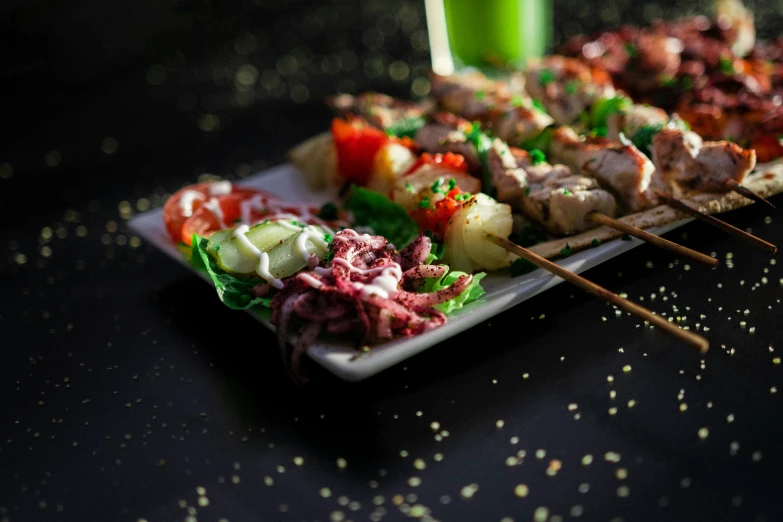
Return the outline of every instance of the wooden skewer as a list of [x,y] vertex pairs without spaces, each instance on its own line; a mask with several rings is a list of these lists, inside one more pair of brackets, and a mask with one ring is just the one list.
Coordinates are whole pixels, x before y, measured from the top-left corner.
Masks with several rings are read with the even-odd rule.
[[750,189],[742,185],[733,179],[727,179],[725,182],[725,186],[731,190],[736,192],[747,198],[760,203],[764,203],[774,209],[776,208],[771,202],[759,195],[754,192]]
[[693,208],[681,201],[671,197],[658,190],[653,189],[655,194],[670,206],[706,223],[716,227],[747,242],[774,254],[778,250],[775,245],[746,232],[710,215]]
[[619,308],[634,315],[676,337],[696,349],[702,354],[706,353],[709,347],[709,343],[707,339],[684,329],[643,307],[629,300],[625,299],[594,283],[512,242],[492,234],[487,234],[490,240],[510,252],[540,267],[596,296],[603,298]]
[[673,242],[634,226],[601,213],[594,211],[587,214],[587,218],[592,221],[599,224],[616,229],[627,234],[638,238],[659,247],[690,258],[713,268],[718,265],[718,259],[711,257],[699,252]]

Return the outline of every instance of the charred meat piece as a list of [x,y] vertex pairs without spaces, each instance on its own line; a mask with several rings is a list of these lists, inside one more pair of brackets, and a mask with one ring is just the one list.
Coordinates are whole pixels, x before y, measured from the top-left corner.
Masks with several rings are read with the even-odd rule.
[[416,134],[414,140],[417,145],[423,150],[430,153],[442,153],[449,152],[460,154],[466,159],[470,172],[477,172],[480,168],[480,162],[477,153],[473,144],[468,141],[464,132],[451,126],[436,122],[425,124]]
[[524,195],[527,188],[527,173],[518,163],[514,155],[506,144],[499,139],[495,138],[487,154],[487,162],[493,185],[497,192],[497,199],[502,202],[514,204]]
[[525,86],[528,93],[534,98],[539,100],[557,123],[567,125],[575,122],[583,111],[599,98],[610,98],[616,93],[608,74],[602,69],[585,64],[573,58],[553,55],[539,60],[531,61],[526,72]]
[[747,174],[752,171],[756,163],[755,151],[743,149],[739,145],[727,141],[705,142],[694,132],[667,128],[662,130],[653,137],[652,144],[653,160],[661,177],[670,185],[692,190],[726,192],[726,181],[731,180],[741,183]]
[[520,207],[523,213],[540,224],[549,232],[559,235],[572,235],[597,226],[586,217],[591,212],[595,211],[611,216],[615,216],[616,202],[612,194],[600,188],[596,179],[573,173],[565,165],[541,165],[534,166],[529,173],[529,191],[520,201]]
[[373,92],[368,92],[359,95],[339,94],[328,99],[329,105],[339,114],[343,116],[353,115],[360,116],[373,126],[378,128],[385,129],[402,120],[416,118],[424,116],[432,110],[432,104],[423,103],[421,104],[400,100],[384,94]]
[[536,137],[545,129],[555,122],[547,113],[534,108],[521,105],[517,107],[510,106],[491,112],[487,125],[493,134],[511,145],[520,145],[529,139]]
[[491,80],[477,70],[465,73],[460,73],[449,76],[431,75],[431,91],[440,106],[447,111],[458,114],[471,120],[478,119],[484,119],[489,112],[506,103],[515,95],[520,95],[524,93],[523,86],[518,77],[505,82],[499,82]]
[[562,127],[553,132],[550,154],[559,161],[588,176],[596,179],[603,186],[614,193],[630,211],[634,212],[653,207],[657,204],[657,199],[650,189],[652,178],[655,168],[652,162],[631,143],[624,144],[603,138],[589,138],[582,140],[573,129]]
[[639,104],[633,104],[627,111],[617,112],[610,115],[607,119],[607,138],[614,141],[620,140],[620,133],[631,140],[641,131],[648,129],[659,129],[665,126],[669,122],[669,117],[667,113],[661,109],[647,105]]

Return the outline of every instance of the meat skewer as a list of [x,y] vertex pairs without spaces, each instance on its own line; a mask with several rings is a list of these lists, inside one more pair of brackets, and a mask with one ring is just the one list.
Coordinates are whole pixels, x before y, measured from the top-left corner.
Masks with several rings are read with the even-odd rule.
[[[653,188],[668,194],[671,199],[674,188],[710,191],[732,190],[756,201],[765,200],[738,183],[755,167],[755,154],[729,142],[704,142],[694,133],[681,129],[677,118],[671,118],[662,110],[644,105],[633,104],[626,98],[589,97],[599,91],[605,96],[613,93],[601,79],[594,90],[579,87],[563,88],[551,71],[540,66],[548,60],[557,62],[555,70],[579,78],[579,82],[590,79],[590,71],[575,74],[562,64],[574,61],[560,57],[547,57],[544,62],[539,62],[536,74],[529,73],[527,85],[535,90],[535,77],[541,78],[545,70],[546,89],[538,88],[537,93],[544,97],[541,102],[548,107],[559,107],[569,91],[581,93],[583,112],[588,111],[594,116],[596,109],[604,111],[605,132],[620,142],[592,136],[582,140],[572,127],[546,128],[541,134],[548,134],[547,139],[538,141],[549,142],[549,153],[572,167],[598,179],[623,198],[630,210],[635,211],[653,207],[659,203]],[[629,133],[632,141],[645,142],[653,149],[653,162],[627,140]],[[568,116],[561,110],[559,121],[574,120],[573,114]],[[713,218],[704,221],[714,225],[720,220]],[[572,78],[565,83],[573,86],[576,79]],[[588,105],[584,99],[590,99],[593,106]]]
[[629,300],[622,298],[616,294],[562,267],[557,264],[507,240],[490,234],[490,240],[518,256],[540,267],[596,296],[603,298],[618,308],[636,316],[684,342],[696,349],[702,354],[706,353],[709,348],[708,340],[699,335],[681,328],[674,323]]
[[[576,173],[565,165],[551,165],[541,160],[532,160],[529,154],[520,149],[512,149],[499,138],[494,138],[485,154],[485,162],[490,184],[496,189],[498,201],[508,203],[552,233],[559,235],[569,235],[592,228],[598,224],[611,227],[639,238],[650,242],[654,245],[691,258],[695,261],[714,267],[718,260],[613,219],[616,208],[616,198],[609,192],[601,188],[595,178]],[[464,132],[471,124],[454,117],[440,117],[440,123],[425,125],[415,136],[416,141],[431,152],[458,152],[470,158],[469,163],[481,163],[477,149]],[[454,129],[446,125],[447,121],[458,128]]]

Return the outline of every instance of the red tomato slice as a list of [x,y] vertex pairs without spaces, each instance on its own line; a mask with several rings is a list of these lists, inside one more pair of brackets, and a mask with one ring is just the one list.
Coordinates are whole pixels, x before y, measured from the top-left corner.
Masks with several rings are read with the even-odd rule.
[[[336,220],[324,220],[317,217],[321,207],[284,201],[269,193],[253,189],[249,192],[239,191],[226,195],[213,198],[200,205],[190,218],[185,221],[181,231],[182,241],[190,246],[194,232],[204,238],[219,230],[235,226],[239,221],[246,220],[245,224],[252,225],[273,217],[292,216],[291,220],[297,220],[304,224],[325,224],[331,228],[337,228],[348,225],[347,221],[348,215],[342,211],[338,211]],[[247,214],[243,215],[243,204],[249,201],[249,206],[244,210]]]
[[[218,195],[214,193],[213,182],[205,182],[184,187],[172,195],[166,202],[164,206],[164,221],[167,231],[174,242],[182,241],[182,230],[185,223],[192,215],[196,213],[203,203]],[[248,196],[261,192],[256,189],[237,186],[232,184],[230,194],[240,194]]]
[[347,181],[352,181],[361,186],[366,186],[372,169],[374,158],[378,151],[383,145],[392,139],[381,130],[371,127],[357,120],[349,122],[335,117],[331,129],[337,152],[339,174]]

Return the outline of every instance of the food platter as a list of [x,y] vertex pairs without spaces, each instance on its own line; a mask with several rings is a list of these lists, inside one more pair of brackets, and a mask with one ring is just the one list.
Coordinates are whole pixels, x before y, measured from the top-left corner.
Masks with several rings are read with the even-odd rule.
[[[307,356],[341,379],[348,381],[361,381],[440,343],[448,343],[450,338],[564,281],[541,268],[527,274],[512,278],[507,270],[492,272],[481,283],[487,293],[479,300],[454,313],[448,322],[442,326],[416,336],[399,339],[376,345],[368,352],[361,352],[346,344],[318,341],[308,348]],[[320,204],[329,200],[330,193],[309,190],[294,167],[288,163],[259,172],[243,180],[240,184],[273,191],[286,200],[307,203]],[[191,266],[170,239],[164,225],[162,207],[138,214],[130,220],[129,226],[145,240],[162,252],[208,281],[208,277]],[[631,238],[630,240],[614,240],[577,253],[556,263],[575,273],[580,273],[642,244],[640,240]],[[653,233],[662,234],[684,225],[692,219],[688,218],[650,229]],[[249,313],[269,329],[275,329],[262,314],[250,309]],[[204,299],[214,298],[211,291],[205,287]]]

